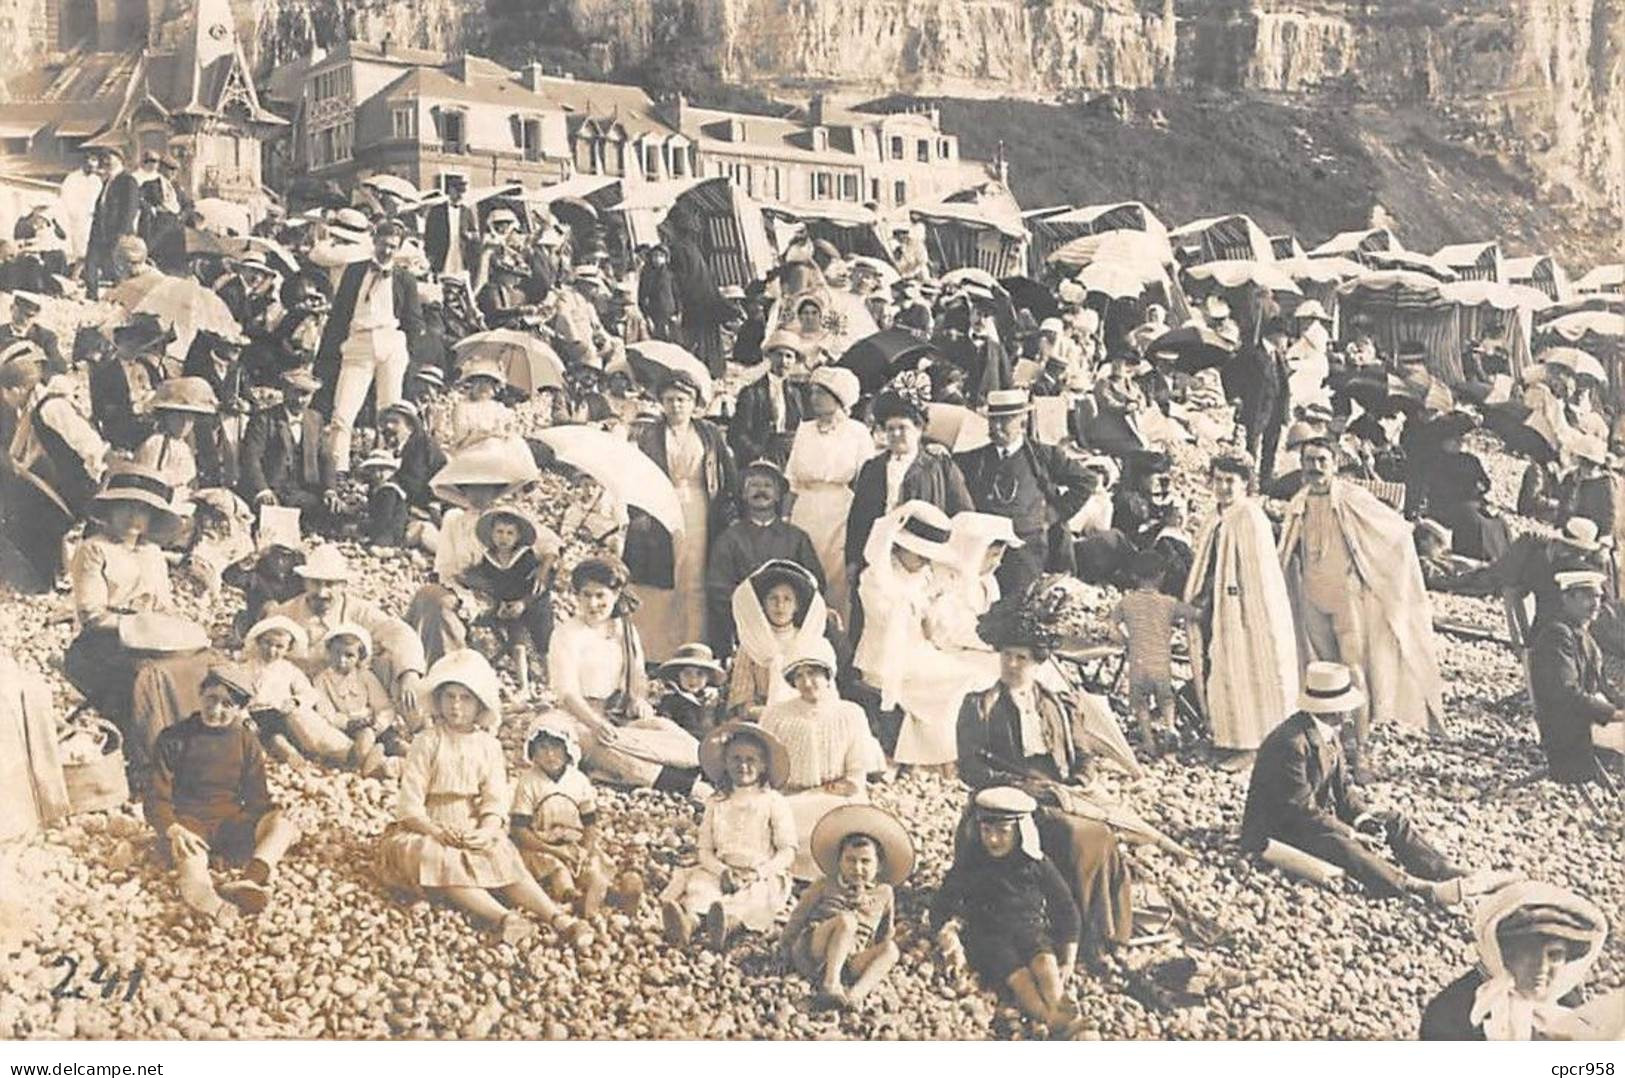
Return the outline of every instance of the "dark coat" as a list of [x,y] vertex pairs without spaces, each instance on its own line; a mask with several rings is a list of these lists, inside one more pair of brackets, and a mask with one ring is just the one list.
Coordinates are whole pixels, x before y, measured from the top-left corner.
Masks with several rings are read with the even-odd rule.
[[799,564],[813,575],[821,593],[826,587],[823,570],[810,537],[803,529],[780,518],[765,527],[746,520],[737,520],[712,539],[707,566],[706,581],[710,643],[717,654],[724,656],[731,652],[734,641],[732,598],[734,590],[756,569],[770,560],[788,560]]
[[[448,201],[430,207],[425,213],[423,234],[424,250],[432,269],[437,275],[444,272],[449,255],[452,231],[451,218],[453,208]],[[478,265],[480,248],[480,231],[475,208],[465,204],[457,208],[457,237],[461,247],[463,266],[471,275]]]
[[651,322],[665,323],[680,316],[681,307],[676,280],[670,263],[659,265],[649,263],[643,267],[639,274],[638,291],[638,305]]
[[127,171],[121,172],[105,185],[97,201],[88,238],[87,257],[98,257],[103,260],[110,260],[114,246],[121,236],[137,234],[142,202],[139,182]]
[[92,367],[89,379],[89,390],[93,420],[107,441],[116,448],[134,452],[151,432],[152,424],[149,417],[136,414],[135,401],[164,381],[164,373],[156,359],[138,359],[126,362],[116,357],[109,357]]
[[[633,507],[629,511],[630,518],[623,555],[633,583],[668,589],[674,586],[675,558],[671,535],[652,518]],[[720,429],[708,421],[695,419],[692,423],[704,446],[704,462],[702,469],[708,491],[708,535],[721,535],[735,515],[738,483],[734,458]],[[665,444],[666,425],[663,418],[637,428],[632,439],[639,449],[669,475]]]
[[17,341],[24,340],[34,343],[44,355],[46,369],[53,374],[67,373],[69,367],[60,350],[58,337],[56,333],[42,325],[35,323],[20,337],[15,334],[10,324],[0,325],[0,350]]
[[[1084,466],[1058,447],[1037,443],[1028,437],[1018,452],[1005,459],[992,444],[954,457],[978,511],[1010,517],[1016,533],[1024,539],[1042,534],[1049,526],[1071,517],[1083,505]],[[1003,499],[997,494],[1013,490],[1015,496]]]
[[[324,414],[331,410],[340,362],[340,351],[350,332],[362,284],[372,263],[366,260],[346,266],[341,275],[316,356],[315,373],[323,384],[313,404]],[[408,273],[396,269],[391,275],[395,315],[406,338],[409,354],[416,354],[424,331],[424,322],[415,279]]]
[[728,426],[729,442],[741,467],[761,458],[769,458],[782,466],[787,462],[790,444],[797,427],[806,418],[810,418],[810,411],[805,402],[805,388],[784,380],[783,387],[785,419],[783,432],[774,431],[768,376],[764,375],[738,391],[734,415]]
[[270,490],[282,505],[301,506],[312,501],[321,488],[320,455],[321,422],[319,414],[308,408],[302,418],[301,443],[294,443],[290,421],[284,409],[278,407],[260,412],[250,419],[242,440],[239,457],[239,494],[252,506],[262,491]]
[[[899,504],[912,500],[923,500],[936,506],[950,516],[976,507],[960,470],[947,450],[935,445],[922,444],[914,460],[904,475],[899,494]],[[881,454],[864,463],[852,483],[854,498],[849,513],[845,552],[846,564],[862,564],[864,547],[876,521],[886,513],[886,454]]]
[[1261,343],[1243,349],[1225,364],[1221,371],[1221,381],[1227,398],[1240,400],[1236,419],[1250,431],[1260,428],[1273,419],[1278,422],[1284,420],[1288,407],[1287,379],[1289,375],[1283,355],[1274,352]]
[[1024,768],[1029,778],[1063,782],[1071,777],[1079,762],[1070,720],[1075,704],[1041,685],[1034,688],[1047,746],[1047,755],[1026,755],[1019,743],[1019,714],[1002,682],[987,689],[969,693],[963,698],[956,724],[957,762],[960,779],[974,789],[1012,783],[1010,775],[996,772],[985,754],[990,754],[1004,762]]
[[[1486,974],[1475,966],[1444,989],[1427,1004],[1422,1016],[1419,1039],[1429,1041],[1481,1041],[1486,1039],[1482,1024],[1471,1024],[1470,1016],[1477,992],[1486,981]],[[1582,990],[1576,989],[1559,999],[1561,1005],[1572,1008],[1580,1006],[1584,1000]]]
[[1601,653],[1590,632],[1559,616],[1547,620],[1535,633],[1529,660],[1536,722],[1552,779],[1565,782],[1584,782],[1597,778],[1598,768],[1593,747],[1592,726],[1609,722],[1616,708],[1625,707],[1625,694],[1609,684],[1603,674]]
[[1349,832],[1352,823],[1364,810],[1364,804],[1348,784],[1346,766],[1340,753],[1335,756],[1308,715],[1299,711],[1285,720],[1267,735],[1258,752],[1251,776],[1240,835],[1244,849],[1261,851],[1271,837],[1301,847],[1305,835]]

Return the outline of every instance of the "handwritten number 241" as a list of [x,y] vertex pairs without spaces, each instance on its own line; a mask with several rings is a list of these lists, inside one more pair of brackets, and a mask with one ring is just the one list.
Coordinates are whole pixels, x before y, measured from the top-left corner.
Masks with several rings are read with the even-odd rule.
[[[102,1000],[113,999],[122,981],[125,987],[121,999],[122,1003],[132,1001],[137,995],[145,971],[139,965],[129,975],[127,980],[98,959],[88,979],[93,986],[99,986],[99,995]],[[65,953],[59,955],[51,964],[53,968],[66,968],[62,978],[52,989],[51,994],[53,999],[77,999],[86,1000],[91,998],[84,988],[74,983],[80,967],[79,959]]]

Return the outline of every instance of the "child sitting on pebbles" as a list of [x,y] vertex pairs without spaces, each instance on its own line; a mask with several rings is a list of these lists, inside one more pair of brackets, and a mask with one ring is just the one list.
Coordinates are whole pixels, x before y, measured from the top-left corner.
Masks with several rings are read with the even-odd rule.
[[679,647],[673,657],[658,667],[657,674],[670,688],[656,707],[656,714],[670,719],[696,738],[703,738],[715,725],[721,701],[720,687],[726,680],[726,671],[716,662],[711,648],[703,643],[689,643]]
[[254,687],[249,709],[272,756],[296,769],[304,769],[307,756],[331,764],[352,764],[366,777],[384,773],[384,755],[371,738],[361,747],[342,731],[334,713],[303,671],[287,656],[306,652],[309,638],[302,627],[284,615],[272,615],[256,623],[245,636],[243,666]]
[[569,716],[551,712],[538,718],[526,742],[526,755],[532,766],[516,782],[510,820],[510,833],[526,866],[552,898],[562,903],[575,903],[581,916],[596,917],[607,898],[615,908],[630,909],[642,894],[642,876],[631,871],[611,883],[613,868],[602,851],[597,825],[597,794],[591,782],[579,768],[581,751]]
[[667,942],[686,945],[702,917],[710,946],[721,952],[736,926],[766,932],[786,903],[791,889],[790,869],[796,850],[795,822],[787,801],[778,790],[788,776],[788,753],[775,737],[753,725],[731,721],[716,728],[699,745],[701,769],[718,792],[709,799],[698,833],[698,864],[678,869],[660,898]]
[[379,753],[377,768],[388,777],[399,777],[399,757],[404,756],[410,737],[404,723],[395,710],[390,695],[370,667],[373,645],[370,633],[363,626],[346,622],[335,626],[324,635],[321,642],[326,664],[316,675],[313,686],[328,710],[337,717],[344,734],[352,740],[354,757],[364,761],[373,760],[375,745]]
[[485,556],[462,574],[459,583],[469,588],[485,609],[474,624],[492,627],[505,653],[513,659],[520,696],[531,695],[527,642],[545,656],[553,627],[551,596],[536,547],[538,528],[525,514],[512,507],[497,507],[482,512],[474,527]]
[[[1076,1005],[1066,997],[1067,981],[1077,956],[1081,918],[1064,879],[1042,852],[1034,816],[1038,804],[1030,795],[1014,787],[988,787],[975,795],[976,832],[957,854],[932,903],[930,917],[944,965],[956,972],[967,963],[985,980],[1009,987],[1024,1014],[1046,1025],[1058,1037],[1072,1037],[1083,1029]],[[958,924],[964,922],[963,942]]]
[[448,652],[429,669],[419,686],[435,724],[413,740],[401,778],[395,821],[383,835],[379,850],[379,874],[387,886],[449,902],[514,944],[533,937],[536,925],[525,912],[547,921],[566,943],[583,950],[596,938],[589,925],[561,909],[532,877],[508,833],[508,811],[511,799],[502,747],[489,728],[495,727],[501,709],[497,676],[484,657],[469,648]]
[[[236,919],[238,906],[248,913],[260,913],[269,902],[269,884],[277,863],[300,835],[270,799],[263,750],[245,723],[247,705],[254,692],[249,674],[238,664],[219,664],[210,668],[201,683],[199,712],[162,731],[155,742],[150,786],[145,803],[146,818],[160,837],[164,853],[177,872],[182,900],[193,911],[226,924]],[[208,867],[211,855],[246,865],[243,878],[216,889]]]
[[[821,986],[816,1002],[823,1008],[857,1007],[899,960],[896,941],[894,888],[909,876],[915,859],[912,844],[900,821],[883,810],[867,805],[844,805],[831,810],[814,827],[811,842],[813,855],[824,875],[808,888],[791,914],[781,938],[781,957],[802,975]],[[849,970],[856,981],[846,989],[844,978]]]

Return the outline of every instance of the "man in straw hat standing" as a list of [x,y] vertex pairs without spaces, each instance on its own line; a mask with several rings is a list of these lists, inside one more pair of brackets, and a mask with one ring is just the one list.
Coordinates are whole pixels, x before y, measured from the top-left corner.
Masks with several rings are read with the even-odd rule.
[[1316,659],[1346,663],[1362,693],[1354,725],[1353,771],[1358,780],[1366,775],[1363,756],[1372,722],[1394,722],[1411,729],[1443,730],[1442,687],[1431,620],[1431,610],[1409,524],[1373,494],[1336,475],[1336,450],[1328,438],[1305,441],[1299,455],[1307,485],[1288,504],[1278,550],[1295,610],[1301,660]]
[[1027,435],[1032,402],[1025,388],[991,390],[986,399],[990,444],[955,457],[977,510],[1010,518],[1020,545],[1008,550],[996,574],[1002,594],[1018,595],[1048,567],[1050,528],[1072,516],[1087,498],[1085,468],[1058,447],[1035,443]]
[[383,222],[373,231],[371,259],[348,264],[338,275],[332,308],[317,354],[315,373],[322,386],[316,407],[328,413],[327,441],[334,473],[345,474],[349,472],[352,429],[370,391],[374,394],[376,407],[383,410],[401,398],[411,348],[425,331],[416,282],[410,274],[394,267],[404,236],[404,228],[392,222]]
[[[324,545],[310,552],[304,564],[293,570],[304,582],[304,593],[286,602],[268,604],[264,617],[280,615],[291,619],[305,631],[308,640],[323,640],[331,629],[347,623],[361,626],[371,634],[374,643],[373,670],[383,684],[390,689],[402,712],[412,715],[418,708],[417,686],[426,668],[423,643],[406,623],[384,612],[377,604],[350,594],[347,587],[354,574],[339,548]],[[322,655],[302,655],[307,672],[314,673],[322,667]]]
[[1556,583],[1561,595],[1561,611],[1538,627],[1529,656],[1530,685],[1535,705],[1535,718],[1551,777],[1559,782],[1582,783],[1599,779],[1601,773],[1594,747],[1605,746],[1617,752],[1625,751],[1625,694],[1604,675],[1601,653],[1590,631],[1604,598],[1605,574],[1594,571],[1579,570],[1555,573]]
[[[1504,874],[1489,873],[1470,878],[1430,844],[1400,812],[1370,810],[1351,786],[1349,770],[1341,747],[1340,728],[1363,708],[1365,700],[1349,667],[1337,663],[1314,662],[1306,669],[1296,711],[1265,737],[1251,775],[1242,824],[1242,846],[1249,851],[1263,852],[1273,839],[1342,868],[1378,898],[1411,893],[1448,906],[1507,881]],[[1394,860],[1381,855],[1385,848]]]

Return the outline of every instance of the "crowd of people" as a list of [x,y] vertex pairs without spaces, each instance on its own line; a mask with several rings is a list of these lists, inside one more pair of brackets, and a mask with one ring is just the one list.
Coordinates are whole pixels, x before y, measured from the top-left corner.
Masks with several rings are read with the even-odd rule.
[[[77,632],[61,666],[89,709],[124,731],[136,785],[189,911],[223,921],[264,910],[299,832],[269,794],[267,768],[347,767],[396,787],[395,822],[377,845],[380,886],[449,903],[516,945],[545,921],[568,947],[593,948],[604,909],[658,903],[670,945],[726,947],[736,931],[779,933],[781,953],[831,1007],[859,1007],[899,957],[896,891],[910,886],[917,856],[906,824],[868,802],[901,769],[935,770],[968,790],[955,844],[928,918],[942,963],[969,967],[1057,1036],[1087,1028],[1066,988],[1075,974],[1107,967],[1134,931],[1133,869],[1092,778],[1177,749],[1249,777],[1241,846],[1277,865],[1303,856],[1340,869],[1372,895],[1474,907],[1484,968],[1451,986],[1426,1010],[1424,1036],[1585,1036],[1594,1018],[1571,1006],[1608,925],[1584,897],[1507,872],[1459,866],[1403,815],[1366,805],[1373,739],[1386,727],[1450,737],[1428,589],[1504,596],[1553,781],[1613,785],[1625,739],[1625,690],[1606,675],[1602,651],[1622,652],[1618,541],[1625,537],[1625,431],[1606,385],[1571,364],[1543,363],[1508,395],[1505,359],[1475,341],[1455,387],[1432,374],[1420,342],[1383,354],[1365,320],[1334,341],[1324,306],[1207,297],[1174,325],[1184,295],[1113,302],[1061,277],[1019,297],[981,272],[935,273],[917,234],[901,229],[889,264],[797,237],[767,278],[733,290],[715,284],[694,220],[673,212],[662,243],[633,250],[535,206],[469,202],[460,183],[418,205],[365,183],[346,204],[265,217],[245,236],[218,236],[191,212],[161,154],[133,175],[113,149],[72,180],[82,214],[29,215],[1,267],[11,318],[0,331],[0,444],[7,448],[0,568],[13,591],[69,593]],[[597,784],[651,788],[704,804],[694,857],[647,897],[648,865],[615,864],[601,842]],[[202,326],[163,306],[53,333],[41,313],[159,291],[173,281],[219,296],[233,323]],[[408,594],[366,599],[342,544],[406,550],[418,577]],[[591,430],[653,467],[660,486],[565,456],[548,434]],[[1492,436],[1529,461],[1516,507],[1498,507],[1473,446]],[[229,597],[239,610],[229,640],[186,619],[176,590]],[[1210,447],[1204,491],[1177,490],[1170,448]],[[544,471],[567,480],[568,505],[534,500]],[[518,775],[494,731],[525,724]],[[557,367],[539,380],[526,341]],[[877,363],[851,357],[888,341]]]

